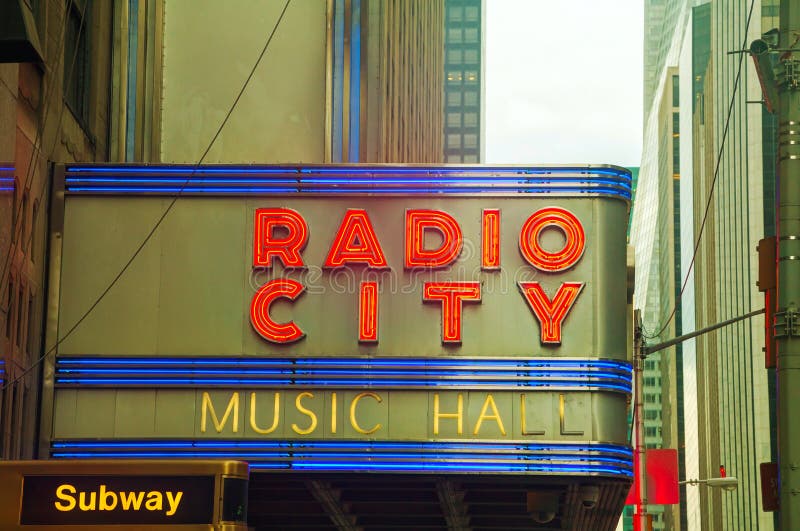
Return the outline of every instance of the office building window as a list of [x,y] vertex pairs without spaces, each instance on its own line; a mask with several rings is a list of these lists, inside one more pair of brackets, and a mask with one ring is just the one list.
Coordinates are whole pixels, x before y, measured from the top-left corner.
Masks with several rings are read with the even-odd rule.
[[448,50],[447,55],[447,60],[448,64],[455,65],[461,64],[463,61],[462,50]]
[[462,79],[462,72],[459,70],[448,70],[447,74],[447,78],[448,84],[453,85],[457,85],[461,83]]
[[462,123],[462,115],[459,113],[447,113],[447,127],[454,128],[461,127]]
[[672,79],[672,107],[679,107],[679,76],[673,74]]
[[473,65],[478,63],[478,51],[473,49],[464,51],[464,56],[463,60],[465,64]]
[[478,32],[477,28],[464,28],[464,42],[470,44],[474,44],[478,42]]
[[67,14],[64,55],[64,97],[68,106],[79,121],[84,125],[88,120],[89,63],[88,50],[88,36],[89,26],[87,22],[88,4],[81,2],[71,2]]
[[469,113],[464,113],[464,127],[478,127],[478,117],[477,113],[471,112]]
[[478,93],[474,91],[468,91],[464,93],[464,106],[478,106]]
[[477,6],[467,6],[465,8],[464,17],[467,22],[477,22],[479,17],[479,11]]
[[14,289],[15,289],[13,281],[13,278],[9,278],[9,282],[7,288],[7,304],[5,309],[6,313],[6,328],[5,332],[6,338],[10,340],[11,336],[12,324],[12,318],[14,314],[12,309]]
[[37,220],[39,208],[39,204],[38,200],[34,201],[33,209],[31,215],[31,222],[30,237],[29,239],[30,243],[29,254],[31,261],[35,261],[36,245],[36,240]]
[[476,155],[465,154],[462,160],[466,163],[476,163],[478,162],[477,157]]
[[477,134],[464,134],[463,140],[464,148],[469,149],[476,149],[478,146]]
[[478,75],[477,71],[471,70],[470,71],[466,71],[464,74],[464,80],[466,84],[470,85],[477,84],[478,80]]
[[34,341],[35,333],[34,324],[36,320],[33,318],[34,314],[34,307],[35,299],[31,293],[28,300],[27,329],[27,343],[26,341],[27,354],[30,355],[33,353],[34,345]]
[[460,92],[448,92],[447,97],[447,105],[453,107],[460,107],[462,104],[462,96]]
[[450,154],[452,155],[447,155],[446,159],[447,163],[460,163],[461,161],[461,156],[459,155],[454,155]]
[[447,134],[447,148],[452,149],[457,149],[461,148],[461,135],[457,134]]
[[462,6],[450,6],[448,11],[448,15],[449,21],[454,22],[459,22],[463,21],[463,16],[464,14]]
[[18,295],[16,308],[17,312],[16,323],[16,333],[15,342],[18,348],[22,347],[22,332],[28,327],[23,327],[24,319],[24,309],[25,305],[23,304],[24,298],[24,286],[20,283],[18,290]]
[[447,36],[448,43],[453,44],[458,44],[462,43],[463,38],[463,34],[461,28],[449,28]]

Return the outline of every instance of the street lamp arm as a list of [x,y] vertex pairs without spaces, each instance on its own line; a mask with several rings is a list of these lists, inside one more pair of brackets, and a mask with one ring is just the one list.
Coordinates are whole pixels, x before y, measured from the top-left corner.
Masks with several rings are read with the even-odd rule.
[[678,482],[679,485],[698,485],[703,484],[712,487],[717,487],[729,491],[735,490],[738,486],[738,478],[734,477],[715,477],[717,478],[699,479],[691,479]]
[[655,352],[665,349],[693,338],[751,317],[764,313],[765,309],[758,309],[744,315],[733,318],[677,337],[664,342],[653,345],[642,345],[640,354],[643,358]]

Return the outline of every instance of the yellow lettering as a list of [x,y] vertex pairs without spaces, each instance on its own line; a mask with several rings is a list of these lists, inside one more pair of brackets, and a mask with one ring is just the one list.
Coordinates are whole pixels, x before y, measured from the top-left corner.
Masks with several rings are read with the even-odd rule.
[[56,502],[54,504],[56,509],[63,512],[73,510],[76,505],[76,501],[74,497],[69,494],[75,495],[77,489],[73,486],[68,484],[62,484],[56,490],[56,496],[59,500],[63,500],[68,503]]
[[167,517],[174,515],[177,510],[181,500],[183,493],[182,491],[177,491],[173,499],[173,493],[169,491],[166,492],[167,499],[169,506],[169,510],[165,513]]
[[269,428],[263,429],[258,427],[256,419],[256,393],[252,392],[250,399],[250,426],[252,430],[259,434],[271,434],[278,426],[280,415],[280,392],[274,392],[274,399],[273,422]]
[[439,393],[434,393],[434,435],[439,435],[439,419],[442,418],[444,419],[453,418],[457,419],[457,434],[462,436],[463,428],[463,397],[460,392],[457,396],[457,413],[440,413],[439,400]]
[[520,406],[521,418],[521,431],[522,435],[545,435],[545,430],[528,431],[526,425],[526,416],[527,418],[526,409],[526,395],[522,393],[521,398]]
[[334,391],[331,395],[331,434],[335,434],[337,430],[337,417],[336,419],[337,413],[337,395]]
[[[484,420],[495,420],[497,423],[502,435],[505,437],[506,433],[494,400],[492,394],[488,394],[485,400],[477,422],[473,431],[473,435],[478,435],[481,425]],[[486,415],[487,409],[491,407],[493,414],[491,415]]]
[[297,424],[292,423],[292,429],[297,433],[301,435],[305,435],[313,432],[317,425],[317,418],[314,413],[303,406],[301,402],[304,397],[314,398],[313,394],[309,392],[303,392],[298,395],[295,402],[296,407],[299,412],[308,416],[311,420],[309,427],[305,429],[301,429]]
[[156,491],[152,491],[147,493],[147,500],[145,504],[146,509],[152,511],[159,510],[163,510],[163,496],[160,492]]
[[208,392],[204,392],[202,396],[201,417],[201,432],[206,433],[207,417],[209,411],[217,433],[221,433],[226,423],[229,416],[233,413],[233,419],[232,424],[234,433],[238,433],[239,403],[239,393],[234,391],[225,412],[221,422],[219,420]]
[[131,509],[136,511],[140,510],[142,502],[144,498],[144,491],[135,492],[120,492],[120,505],[123,510],[131,510]]
[[382,398],[375,393],[369,392],[358,393],[351,403],[350,408],[350,422],[352,426],[358,433],[365,434],[372,434],[381,428],[383,424],[377,423],[375,426],[368,430],[362,429],[356,420],[355,412],[359,401],[363,398],[368,397],[372,398],[379,403],[382,403]]
[[91,491],[88,503],[86,500],[86,493],[80,491],[79,496],[79,509],[83,511],[94,511],[96,508],[96,493]]
[[[111,511],[116,507],[117,503],[117,497],[116,492],[106,491],[106,485],[101,484],[99,494],[99,510],[101,511],[106,510]],[[113,502],[107,502],[110,497]]]
[[565,398],[564,394],[559,394],[559,407],[560,427],[560,431],[561,435],[582,435],[584,434],[583,430],[566,430],[565,413]]

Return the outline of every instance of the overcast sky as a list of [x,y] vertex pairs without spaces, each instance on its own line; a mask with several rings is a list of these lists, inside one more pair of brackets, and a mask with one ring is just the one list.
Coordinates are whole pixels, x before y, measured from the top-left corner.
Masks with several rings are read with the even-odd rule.
[[640,162],[642,127],[642,75],[643,9],[641,0],[486,0],[486,163],[608,163],[626,166],[638,166]]

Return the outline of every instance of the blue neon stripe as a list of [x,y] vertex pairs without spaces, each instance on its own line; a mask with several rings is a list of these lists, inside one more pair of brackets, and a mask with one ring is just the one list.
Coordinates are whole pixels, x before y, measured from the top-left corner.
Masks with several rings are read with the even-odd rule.
[[140,374],[215,375],[266,376],[270,375],[331,376],[362,376],[370,378],[383,378],[389,376],[399,376],[436,377],[443,376],[460,377],[501,376],[506,375],[518,378],[541,378],[566,377],[587,379],[606,378],[630,380],[630,376],[614,373],[598,371],[571,371],[555,370],[551,371],[513,370],[466,370],[462,371],[450,370],[421,371],[408,371],[385,369],[377,369],[377,372],[354,371],[347,369],[304,369],[248,370],[244,373],[239,369],[191,369],[187,370],[165,369],[91,369],[81,368],[71,369],[57,368],[57,374],[84,375],[90,375],[94,374],[110,376],[115,375]]
[[[632,470],[599,465],[595,466],[585,464],[579,465],[560,464],[510,463],[484,463],[466,462],[454,463],[432,462],[408,463],[385,463],[365,461],[349,462],[314,462],[295,461],[288,463],[266,463],[262,462],[250,463],[250,469],[267,468],[271,469],[282,468],[298,470],[329,470],[354,471],[376,470],[391,471],[441,471],[464,472],[478,471],[505,472],[536,472],[582,474],[607,474],[623,476],[633,476]],[[103,454],[104,458],[201,458],[206,456],[201,455],[179,456],[167,453],[148,453],[144,454],[126,453],[118,454]],[[99,457],[94,454],[82,453],[54,453],[52,457],[63,458],[92,458]]]
[[[72,193],[217,194],[221,195],[242,194],[391,194],[525,193],[535,195],[583,195],[620,197],[629,200],[631,196],[631,179],[628,170],[610,168],[572,167],[546,167],[456,166],[442,167],[420,166],[271,166],[267,167],[237,166],[190,167],[186,166],[67,166],[67,191]],[[357,118],[351,124],[352,137],[351,148],[356,153],[360,141]],[[205,180],[203,175],[228,175],[230,179]],[[169,175],[186,177],[183,182],[165,177]],[[341,138],[338,147],[334,149],[334,156],[341,156]],[[351,90],[361,90],[355,77]],[[357,115],[358,108],[355,103],[350,110]],[[274,186],[294,183],[296,187]],[[271,175],[284,178],[267,179]],[[82,177],[83,173],[96,177]],[[315,184],[320,187],[306,187]]]
[[252,469],[323,470],[362,471],[366,470],[403,471],[445,471],[460,472],[481,471],[523,473],[605,474],[630,477],[633,473],[632,450],[629,446],[598,443],[573,444],[569,443],[517,443],[362,441],[134,441],[129,440],[91,441],[53,441],[52,456],[58,458],[233,458],[250,460]]
[[[493,174],[497,173],[527,175],[569,174],[600,175],[610,175],[631,181],[630,171],[623,169],[617,170],[610,168],[595,168],[584,166],[544,166],[540,167],[472,165],[448,166],[352,165],[328,166],[324,165],[290,166],[217,165],[205,165],[197,167],[190,165],[144,165],[140,166],[128,164],[124,165],[94,165],[90,166],[66,165],[66,174],[93,172],[100,173],[204,173],[244,173],[257,174],[261,173],[342,174],[362,175],[401,174],[436,175],[459,174]],[[7,169],[13,172],[13,167]]]
[[291,184],[370,184],[380,188],[388,184],[411,185],[484,184],[488,186],[499,184],[516,185],[536,184],[547,185],[556,185],[553,189],[558,191],[560,184],[581,184],[589,186],[602,185],[612,186],[630,190],[630,185],[619,181],[603,179],[591,179],[562,177],[556,180],[549,178],[527,178],[529,179],[496,177],[491,178],[462,176],[454,177],[443,176],[437,179],[425,178],[389,179],[375,179],[368,177],[357,177],[346,179],[302,178],[288,179],[213,179],[189,176],[183,179],[170,178],[166,177],[158,178],[134,177],[69,177],[65,179],[66,184],[99,183],[120,184],[145,183],[155,184],[168,183],[177,184],[189,182],[197,182],[201,184],[246,184],[250,185]]
[[523,452],[547,451],[588,453],[595,452],[616,453],[632,457],[633,450],[627,446],[597,443],[582,444],[560,443],[494,443],[472,442],[413,442],[391,441],[340,441],[324,440],[302,441],[258,441],[238,440],[220,441],[216,440],[170,441],[127,441],[123,440],[95,441],[79,441],[53,441],[53,448],[67,449],[94,448],[130,448],[134,449],[151,448],[208,448],[231,449],[247,448],[252,449],[321,449],[349,449],[374,452],[375,451],[404,449],[415,450],[425,450],[433,452],[463,450],[485,452],[492,450]]
[[[349,459],[348,463],[357,463],[366,458],[373,462],[388,461],[392,463],[412,462],[416,460],[424,461],[431,458],[437,462],[477,463],[481,460],[501,464],[516,464],[520,462],[530,463],[534,461],[546,461],[555,463],[563,461],[595,462],[599,464],[616,464],[623,467],[631,467],[631,461],[612,457],[568,455],[509,455],[493,454],[489,456],[485,454],[395,454],[372,453],[367,457],[362,453],[313,453],[291,452],[258,453],[236,452],[208,452],[195,451],[178,454],[194,458],[277,459],[293,459],[295,463],[308,463],[321,460],[338,462]],[[63,457],[69,456],[84,457],[96,456],[109,457],[136,457],[141,458],[160,456],[164,454],[177,455],[172,453],[151,451],[133,452],[54,452],[53,456]]]
[[615,368],[629,372],[633,369],[630,362],[598,359],[572,359],[546,358],[524,359],[472,358],[342,358],[329,357],[319,358],[253,358],[245,357],[227,358],[205,357],[165,358],[143,357],[78,357],[62,356],[57,359],[58,365],[73,364],[84,364],[133,365],[137,364],[156,365],[218,365],[222,364],[261,365],[289,365],[354,366],[374,367],[413,366],[424,367],[428,366],[443,367],[472,366],[505,367],[514,368],[558,366],[563,367],[592,367]]
[[116,379],[106,378],[61,378],[56,382],[60,384],[85,385],[192,385],[264,385],[268,386],[281,385],[363,386],[376,387],[390,386],[405,387],[412,386],[449,388],[490,386],[525,389],[530,388],[590,388],[615,390],[625,392],[630,392],[631,386],[613,384],[600,381],[596,382],[549,381],[543,382],[494,382],[428,381],[402,380],[398,381],[384,380],[371,381],[357,380],[321,380],[293,379],[289,380],[229,379],[185,379],[175,378],[171,379],[141,378]]
[[493,187],[489,188],[479,187],[439,188],[435,187],[425,188],[405,188],[401,189],[372,187],[366,188],[279,188],[249,187],[243,188],[188,186],[182,187],[139,187],[75,186],[68,187],[67,191],[78,193],[146,193],[225,194],[279,194],[283,193],[330,194],[336,195],[353,194],[405,195],[412,194],[428,194],[432,193],[450,195],[471,193],[514,192],[522,194],[554,195],[572,193],[589,195],[593,194],[629,197],[631,193],[602,187],[592,188],[583,188],[563,187],[556,189],[519,189],[515,187]]

